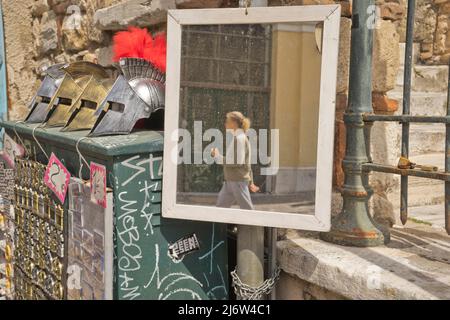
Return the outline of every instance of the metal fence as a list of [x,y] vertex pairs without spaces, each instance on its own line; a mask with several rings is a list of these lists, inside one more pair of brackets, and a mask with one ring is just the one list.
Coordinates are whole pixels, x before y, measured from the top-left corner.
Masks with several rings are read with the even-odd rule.
[[[411,82],[414,28],[416,0],[408,0],[406,45],[405,58],[403,97],[403,107],[401,115],[379,115],[373,113],[371,102],[372,98],[371,76],[373,31],[367,26],[366,22],[369,17],[367,8],[374,5],[374,0],[359,0],[353,2],[353,10],[350,75],[349,102],[344,118],[347,130],[347,140],[346,155],[343,161],[343,167],[345,174],[345,181],[342,194],[344,199],[343,211],[332,222],[332,231],[321,235],[324,240],[345,245],[356,246],[374,246],[389,242],[390,238],[389,230],[375,222],[369,214],[368,203],[372,191],[368,183],[369,172],[381,172],[401,175],[401,188],[400,207],[401,220],[404,225],[408,218],[408,177],[412,176],[445,181],[445,226],[447,233],[450,234],[450,84],[448,88],[447,109],[446,116],[431,116],[411,115],[410,109],[411,95]],[[370,130],[375,121],[388,121],[399,122],[402,126],[401,149],[401,156],[408,160],[409,152],[409,145],[410,123],[440,123],[446,126],[445,155],[445,171],[426,170],[419,168],[401,168],[394,166],[373,163],[370,154]]]

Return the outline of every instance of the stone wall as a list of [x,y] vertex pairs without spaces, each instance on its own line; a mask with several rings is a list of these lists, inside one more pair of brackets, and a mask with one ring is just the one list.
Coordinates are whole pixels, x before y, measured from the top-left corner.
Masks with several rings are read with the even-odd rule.
[[[29,101],[36,86],[35,60],[33,58],[33,36],[30,31],[32,24],[31,7],[33,0],[16,0],[14,1],[2,1],[2,5],[4,17],[5,45],[6,49],[6,58],[8,79],[9,117],[13,119],[20,119],[26,110],[25,104]],[[23,88],[29,88],[29,90],[23,90]]]
[[116,4],[123,0],[15,0],[13,1],[3,1],[3,7],[8,77],[9,109],[9,118],[13,120],[22,119],[27,112],[27,106],[39,84],[38,80],[46,66],[57,63],[81,60],[96,61],[99,47],[110,42],[110,37],[96,28],[93,22],[94,13],[100,8]]
[[[418,43],[420,51],[419,56],[420,61],[424,64],[449,64],[450,60],[450,34],[449,30],[450,22],[450,0],[418,0],[416,6],[415,32],[414,41]],[[403,43],[405,40],[405,34],[404,30],[406,25],[405,19],[402,24],[401,33]]]

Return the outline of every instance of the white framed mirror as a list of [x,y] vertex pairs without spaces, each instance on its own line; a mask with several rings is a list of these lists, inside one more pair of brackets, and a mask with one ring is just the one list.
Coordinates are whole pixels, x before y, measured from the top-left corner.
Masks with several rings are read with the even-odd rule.
[[168,15],[168,40],[162,217],[247,225],[253,225],[321,231],[330,229],[336,84],[340,19],[340,5],[315,5],[310,6],[262,7],[240,8],[220,9],[169,10]]

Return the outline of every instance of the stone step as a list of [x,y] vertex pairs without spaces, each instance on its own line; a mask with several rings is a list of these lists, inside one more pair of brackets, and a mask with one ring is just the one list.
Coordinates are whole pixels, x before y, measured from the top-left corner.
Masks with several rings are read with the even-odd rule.
[[[403,66],[404,66],[405,54],[406,43],[400,43],[399,46],[399,57],[400,65]],[[413,46],[413,61],[412,59],[413,64],[417,64],[417,63],[419,60],[419,54],[420,52],[419,47],[419,43],[414,43]]]
[[[448,89],[448,66],[423,66],[417,65],[413,67],[411,82],[412,91],[419,92],[437,92],[446,93]],[[401,66],[397,75],[395,91],[401,92],[403,91],[404,75],[404,68],[405,67]]]
[[424,155],[430,153],[440,153],[445,151],[445,126],[442,124],[411,124],[410,129],[410,155],[413,156]]
[[430,224],[434,227],[445,228],[445,214],[444,216],[445,210],[443,202],[442,204],[423,206],[409,207],[408,212],[408,216],[414,219],[418,222],[424,222]]
[[[410,158],[417,156],[429,156],[430,153],[433,158],[437,154],[441,153],[442,160],[438,167],[442,168],[444,167],[443,156],[445,148],[445,125],[440,123],[428,124],[424,124],[412,123],[410,126],[409,142]],[[373,152],[372,155],[376,162],[388,163],[395,166],[400,155],[401,139],[401,125],[397,123],[390,123],[394,126],[389,126],[389,136],[381,136],[389,140],[386,146],[391,150],[389,158],[383,158],[378,152]],[[372,148],[377,144],[377,140],[374,135],[379,133],[378,131],[372,130],[373,139],[372,140]],[[419,160],[414,162],[427,164],[431,162],[428,161]]]
[[[415,185],[413,181],[421,178],[416,178],[410,177],[408,183],[408,207],[425,206],[442,204],[445,200],[444,187],[444,182],[438,180],[422,179],[428,181],[429,185]],[[395,209],[398,209],[400,206],[400,187],[392,193],[387,193],[387,198],[392,204]]]
[[[438,116],[442,116],[446,115],[447,95],[446,93],[434,92],[411,92],[411,104],[410,106],[411,114],[416,115]],[[388,91],[388,97],[399,101],[399,108],[398,113],[401,113],[402,107],[402,101],[403,93],[396,91]]]

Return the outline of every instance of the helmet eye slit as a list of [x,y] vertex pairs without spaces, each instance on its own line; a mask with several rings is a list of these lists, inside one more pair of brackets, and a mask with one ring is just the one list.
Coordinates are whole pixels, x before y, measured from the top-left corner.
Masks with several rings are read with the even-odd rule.
[[122,113],[123,113],[125,109],[125,105],[121,103],[116,102],[112,102],[111,104],[110,102],[110,110],[115,112]]
[[58,105],[65,105],[70,106],[72,105],[72,101],[71,99],[65,98],[60,97],[58,100]]
[[81,108],[85,108],[90,109],[95,111],[97,108],[97,103],[92,101],[86,100],[82,100],[81,104]]

